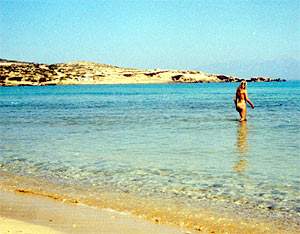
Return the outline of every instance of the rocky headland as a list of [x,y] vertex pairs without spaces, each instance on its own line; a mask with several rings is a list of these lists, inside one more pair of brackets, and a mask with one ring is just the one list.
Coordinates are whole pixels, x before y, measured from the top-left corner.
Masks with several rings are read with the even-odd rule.
[[[65,85],[88,84],[108,84],[161,83],[198,83],[221,82],[238,82],[242,80],[241,78],[216,74],[209,74],[201,71],[191,70],[171,70],[149,69],[144,70],[132,68],[125,68],[109,65],[90,62],[77,62],[53,64],[41,64],[0,59],[0,86],[31,86],[54,85]],[[274,79],[263,77],[254,77],[247,80],[250,82],[259,82],[286,81],[279,79]]]

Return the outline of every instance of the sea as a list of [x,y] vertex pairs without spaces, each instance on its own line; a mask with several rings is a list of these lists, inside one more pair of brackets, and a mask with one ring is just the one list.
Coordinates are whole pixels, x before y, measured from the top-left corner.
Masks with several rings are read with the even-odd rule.
[[180,201],[188,207],[195,207],[205,201],[213,202],[222,201],[228,204],[233,204],[260,212],[290,219],[299,225],[300,215],[300,81],[282,82],[248,83],[248,95],[255,106],[253,110],[248,105],[246,122],[239,122],[239,116],[235,109],[233,100],[238,83],[159,84],[93,85],[25,87],[0,87],[0,171],[21,177],[34,178],[41,181],[62,186],[87,188],[95,194],[105,191],[128,194],[145,199],[172,200]]

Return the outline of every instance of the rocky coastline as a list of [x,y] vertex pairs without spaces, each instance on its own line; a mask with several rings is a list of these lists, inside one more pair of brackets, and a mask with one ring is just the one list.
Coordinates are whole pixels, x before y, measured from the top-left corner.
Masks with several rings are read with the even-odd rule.
[[[239,82],[243,79],[237,77],[215,74],[210,74],[205,72],[193,70],[171,70],[149,69],[144,70],[131,68],[125,68],[109,65],[90,62],[77,62],[53,64],[43,64],[27,62],[14,61],[10,60],[0,59],[0,86],[33,86],[56,85],[96,84],[112,84],[165,83],[199,83],[222,82]],[[250,82],[280,82],[286,80],[278,79],[274,79],[266,77],[254,77],[246,80]]]

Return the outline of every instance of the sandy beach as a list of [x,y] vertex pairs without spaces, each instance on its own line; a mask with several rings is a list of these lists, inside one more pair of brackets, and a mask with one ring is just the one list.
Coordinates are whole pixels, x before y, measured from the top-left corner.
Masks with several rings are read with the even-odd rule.
[[0,217],[0,227],[1,233],[26,233],[31,234],[35,233],[52,234],[61,234],[62,232],[57,231],[48,227],[34,224],[17,220],[4,217]]
[[82,205],[73,205],[55,201],[51,199],[32,195],[23,195],[12,192],[4,191],[0,191],[0,233],[13,233],[42,234],[78,233],[117,233],[132,234],[163,233],[168,234],[193,233],[186,230],[171,226],[154,224],[129,214],[108,209],[97,209]]
[[78,198],[56,193],[61,190],[52,184],[42,185],[42,181],[28,178],[24,178],[10,175],[6,173],[1,173],[2,180],[0,184],[0,218],[1,222],[0,227],[1,233],[17,233],[20,231],[33,234],[40,233],[112,233],[136,234],[157,233],[175,234],[190,233],[243,233],[247,234],[258,233],[297,233],[293,227],[286,229],[279,226],[275,223],[262,219],[245,219],[232,214],[220,213],[219,214],[211,212],[210,206],[206,209],[196,209],[183,207],[180,203],[164,201],[160,203],[124,196],[115,197],[112,195],[99,195],[100,201],[79,198],[87,195],[82,191],[78,191]]

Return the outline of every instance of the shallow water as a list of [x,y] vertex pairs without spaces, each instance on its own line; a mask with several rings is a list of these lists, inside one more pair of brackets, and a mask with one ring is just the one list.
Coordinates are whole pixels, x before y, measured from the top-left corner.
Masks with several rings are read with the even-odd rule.
[[96,191],[109,190],[134,194],[145,197],[174,198],[193,204],[199,203],[203,200],[219,200],[299,217],[300,213],[300,118],[300,82],[287,82],[283,83],[248,83],[249,98],[255,103],[255,109],[248,108],[248,122],[238,123],[238,113],[234,110],[233,98],[237,84],[226,83],[222,84],[136,85],[55,86],[47,87],[0,87],[0,169],[15,174],[42,178],[58,184],[73,184],[92,187]]

